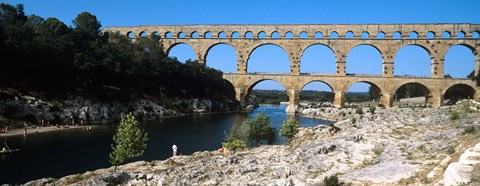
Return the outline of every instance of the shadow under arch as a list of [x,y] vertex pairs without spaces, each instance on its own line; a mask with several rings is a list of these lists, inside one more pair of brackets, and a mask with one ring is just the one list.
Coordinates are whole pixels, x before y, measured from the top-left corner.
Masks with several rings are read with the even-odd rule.
[[[373,82],[369,81],[357,81],[350,84],[349,84],[347,89],[345,91],[346,93],[345,98],[347,103],[363,102],[369,105],[364,105],[367,106],[375,106],[380,104],[381,98],[383,91],[378,85]],[[368,92],[367,90],[368,95],[364,95],[364,92],[360,92],[350,91],[350,90],[354,85],[358,85],[359,84],[365,84],[369,85]]]
[[[280,66],[280,70],[283,72],[273,72],[276,73],[289,73],[291,72],[291,68],[290,67],[291,63],[289,55],[287,51],[285,48],[277,44],[271,43],[263,43],[261,44],[256,46],[252,48],[251,52],[248,55],[248,57],[246,61],[246,69],[247,73],[252,73],[252,65],[250,64],[252,61],[252,55],[256,54],[257,53],[259,48],[268,47],[272,49],[272,48],[276,48],[275,50],[279,48],[280,49],[284,52],[282,53],[285,54],[286,60],[288,63],[286,68],[284,70],[282,67],[283,64],[279,65],[272,65],[274,64],[278,64],[278,61],[274,61],[270,67],[275,68],[276,71]],[[284,58],[281,56],[275,56],[277,57]],[[273,55],[268,58],[270,58],[275,55]],[[283,60],[285,59],[280,59]]]
[[[222,54],[229,53],[231,52],[225,51],[225,47],[229,48],[226,50],[233,50],[233,52],[235,56],[235,60],[232,62],[231,63],[233,64],[220,64],[221,68],[216,68],[217,69],[218,69],[225,73],[236,73],[237,71],[237,67],[238,55],[236,49],[231,45],[227,43],[223,42],[219,42],[212,45],[207,49],[203,59],[205,59],[205,65],[214,68],[216,67],[216,65],[212,65],[212,62],[210,61],[208,57],[210,53],[213,48],[219,48],[217,47],[224,48],[220,50],[222,50]],[[230,67],[233,71],[230,72],[230,70],[224,70],[226,69],[230,69]],[[230,63],[230,61],[226,61],[226,63]]]
[[443,93],[443,100],[444,100],[442,104],[447,104],[449,105],[454,104],[458,101],[464,99],[473,99],[477,93],[475,89],[469,85],[465,84],[454,84],[446,89]]
[[416,105],[420,104],[422,107],[426,107],[428,104],[429,98],[431,97],[431,93],[430,89],[426,86],[420,83],[416,82],[407,82],[398,87],[395,92],[395,102],[399,105],[397,106],[412,105]]

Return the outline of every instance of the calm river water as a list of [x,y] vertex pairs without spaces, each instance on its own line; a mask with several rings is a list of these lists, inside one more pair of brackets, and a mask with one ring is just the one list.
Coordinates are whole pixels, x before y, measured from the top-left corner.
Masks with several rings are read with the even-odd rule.
[[[102,168],[110,167],[108,156],[111,150],[112,139],[115,132],[115,126],[102,125],[89,132],[74,129],[70,130],[62,130],[25,136],[0,137],[1,143],[6,142],[11,149],[18,148],[22,150],[9,155],[0,155],[0,184],[22,184],[29,181],[46,177],[58,178],[64,176]],[[247,117],[254,117],[258,113],[265,110],[275,128],[279,131],[282,123],[287,117],[285,113],[285,106],[262,106],[248,114],[208,114],[164,119],[157,121],[141,122],[141,126],[148,134],[147,148],[141,157],[128,161],[129,162],[140,160],[150,161],[155,160],[163,160],[171,156],[173,143],[177,145],[179,154],[188,155],[197,151],[214,150],[219,149],[224,138],[224,131],[228,131],[234,122],[240,122]],[[302,117],[298,117],[302,128],[329,123],[328,121]],[[285,138],[278,136],[276,144],[285,143]]]

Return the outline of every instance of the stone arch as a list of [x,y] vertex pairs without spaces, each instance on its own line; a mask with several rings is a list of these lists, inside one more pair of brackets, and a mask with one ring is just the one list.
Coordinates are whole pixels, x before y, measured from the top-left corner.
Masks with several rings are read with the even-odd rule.
[[418,39],[419,38],[419,34],[415,31],[413,31],[409,33],[409,38],[412,39]]
[[366,31],[364,31],[362,32],[360,37],[363,39],[369,39],[370,37],[370,33]]
[[430,39],[434,39],[435,37],[435,32],[431,31],[430,31],[426,33],[425,38]]
[[160,33],[157,31],[155,31],[151,33],[150,37],[154,37],[159,38],[160,37]]
[[240,38],[240,36],[239,32],[235,31],[233,33],[232,31],[231,38]]
[[328,86],[333,93],[334,89],[330,84],[329,82],[322,80],[311,80],[306,82],[304,82],[300,87],[299,85],[300,89],[298,90],[303,90],[308,84],[318,82],[322,83]]
[[126,34],[127,37],[131,39],[135,39],[136,37],[133,31],[128,31]]
[[372,81],[364,80],[360,80],[358,81],[354,81],[350,82],[345,86],[345,90],[341,90],[347,94],[351,87],[359,83],[364,83],[369,85],[371,89],[373,86],[373,91],[377,93],[378,95],[378,97],[376,98],[374,98],[376,103],[378,103],[382,94],[384,91],[381,86],[377,85],[378,84]]
[[305,38],[303,39],[309,38],[309,34],[305,31],[303,31],[299,33],[299,38]]
[[284,38],[289,38],[290,39],[295,37],[294,33],[292,31],[288,31],[284,34]]
[[209,38],[209,39],[213,37],[212,34],[212,32],[210,31],[208,31],[204,33],[204,38]]
[[316,33],[315,31],[314,38],[323,38],[323,33],[321,31],[317,31]]
[[419,100],[423,103],[424,101],[423,106],[427,106],[428,100],[429,102],[429,97],[431,97],[432,92],[430,88],[429,88],[425,85],[421,83],[410,80],[412,81],[407,81],[401,84],[395,86],[395,96],[397,100],[399,100],[405,98],[413,98],[417,97],[421,99],[421,97],[424,97],[424,100]]
[[[394,69],[395,69],[393,73],[395,75],[401,75],[399,76],[407,75],[411,75],[415,76],[415,74],[400,74],[398,73],[399,65],[400,65],[398,61],[399,60],[398,58],[399,54],[402,50],[403,48],[404,50],[406,47],[408,51],[412,46],[421,48],[424,52],[425,51],[428,56],[429,64],[428,62],[427,66],[431,67],[428,69],[430,73],[428,77],[432,77],[434,73],[433,73],[432,69],[434,69],[433,63],[435,62],[431,54],[431,51],[426,47],[422,45],[418,44],[405,44],[404,46],[403,44],[395,54],[394,61]],[[418,58],[418,56],[414,56],[416,61]],[[418,67],[418,66],[419,65],[415,66]],[[416,50],[418,49],[413,49]],[[410,53],[412,52],[407,52]],[[402,55],[401,57],[403,57]],[[410,70],[409,72],[411,72]]]
[[195,48],[195,46],[194,48],[191,44],[183,42],[179,42],[177,43],[172,44],[169,46],[168,47],[166,51],[166,54],[167,56],[170,55],[171,50],[175,47],[179,45],[187,45],[193,50],[195,58],[191,60],[195,60],[198,59],[197,52]]
[[445,31],[443,32],[441,37],[444,38],[451,38],[452,37],[452,33],[449,31]]
[[395,39],[402,39],[402,33],[399,31],[397,31],[393,33],[392,38]]
[[277,31],[273,31],[271,34],[271,38],[281,38],[280,33]]
[[[458,45],[453,45],[448,48],[444,56],[443,55],[444,63],[444,74],[447,75],[447,70],[449,70],[449,69],[461,66],[463,68],[465,68],[465,66],[461,65],[455,65],[451,64],[451,60],[450,59],[449,60],[447,55],[449,55],[451,50],[449,50],[455,47],[461,46],[466,48],[469,49],[473,57],[472,64],[471,64],[474,70],[477,64],[477,60],[478,62],[480,57],[477,53],[477,52],[474,47],[469,45],[470,44],[456,44]],[[465,76],[461,77],[454,75],[453,78],[466,78],[467,74],[468,76],[470,72],[465,72]],[[465,57],[463,54],[462,57]]]
[[224,39],[222,38],[227,38],[226,32],[222,31],[221,30],[218,34],[217,38],[221,38]]
[[185,38],[186,36],[187,35],[183,32],[179,32],[176,37],[179,38]]
[[190,37],[193,38],[199,38],[199,33],[197,31],[193,31],[192,33],[191,31]]
[[[315,101],[326,102],[331,102],[333,105],[334,97],[334,90],[332,86],[328,82],[321,80],[310,80],[299,87],[301,87],[299,90],[299,102],[305,99],[302,99],[302,96],[308,95],[310,92],[310,96],[312,93],[311,93],[313,90],[313,93],[319,93],[323,94],[324,98],[323,96],[322,100],[317,100]],[[316,87],[316,89],[306,90],[305,90],[307,86],[311,85],[315,86],[315,84],[320,84],[321,87]],[[323,87],[328,87],[329,90],[320,90],[317,88],[321,88]]]
[[235,89],[234,83],[227,79],[223,79],[225,86],[226,87],[220,87],[224,90],[221,92],[225,93],[223,95],[229,98],[236,98],[239,102],[243,101],[238,99],[241,98],[236,96],[241,94],[241,92],[237,92],[236,87]]
[[256,38],[263,39],[267,38],[267,35],[265,31],[261,31],[258,33],[258,37]]
[[[271,45],[280,48],[286,54],[288,62],[288,74],[291,70],[291,68],[290,67],[292,62],[290,61],[290,57],[288,51],[283,47],[277,44],[273,43],[263,43],[253,47],[250,51],[246,60],[246,66],[247,74],[249,71],[249,64],[251,61],[251,57],[254,52],[259,48],[264,46]],[[275,67],[277,66],[273,66],[271,67]],[[287,73],[286,71],[285,73]]]
[[339,38],[339,35],[337,31],[332,31],[331,33],[330,31],[329,38]]
[[[282,82],[272,78],[262,78],[260,79],[254,80],[251,84],[247,85],[244,99],[247,100],[251,93],[254,87],[260,83],[266,81],[274,81],[279,84],[286,90],[288,90],[288,87]],[[288,94],[287,95],[288,97]]]
[[[229,43],[225,42],[218,42],[220,43],[216,43],[208,47],[206,51],[203,59],[205,59],[205,65],[207,65],[208,67],[209,62],[207,56],[208,58],[209,53],[211,50],[211,49],[216,47],[217,46],[221,45],[225,45],[229,46],[229,48],[233,49],[235,56],[235,60],[233,62],[232,66],[234,66],[234,70],[231,73],[235,73],[238,71],[236,70],[238,59],[238,55],[239,55],[237,50]],[[230,73],[230,72],[224,72],[226,73]],[[224,71],[223,69],[222,72]]]
[[458,31],[460,32],[457,32],[456,38],[460,38],[458,39],[462,38],[460,39],[466,38],[466,32],[462,31]]
[[254,36],[252,35],[254,35],[252,31],[249,31],[245,32],[244,38],[252,39]]
[[[333,55],[334,60],[332,65],[331,68],[331,74],[335,74],[336,72],[336,65],[337,57],[333,49],[329,46],[325,44],[320,43],[316,43],[308,46],[302,51],[300,58],[300,72],[306,72],[301,70],[305,68],[310,68],[308,63],[307,63],[303,60],[306,60],[303,58],[305,53],[308,53],[309,50],[313,48],[312,47],[320,46],[323,48],[327,48]],[[324,67],[325,64],[317,64],[320,66]],[[321,59],[326,59],[325,57],[321,57]],[[316,52],[315,54],[317,54]]]
[[385,39],[386,38],[385,33],[386,32],[380,31],[379,31],[376,36],[376,39]]
[[139,37],[147,37],[148,35],[149,34],[145,31],[141,31],[139,34]]
[[164,33],[164,38],[173,38],[173,36],[172,32],[168,31]]
[[[355,46],[348,51],[346,59],[346,71],[347,73],[351,73],[353,71],[349,71],[350,68],[348,67],[352,67],[352,60],[351,55],[353,50],[354,52],[359,49],[361,50],[365,50],[365,47],[372,48],[377,52],[378,52],[379,56],[368,56],[369,59],[380,57],[380,62],[377,73],[368,73],[371,74],[378,75],[382,75],[382,66],[384,62],[382,51],[376,46],[371,44],[361,44]],[[374,65],[371,63],[367,63],[364,65]],[[365,55],[364,53],[363,53],[359,55]],[[358,55],[358,54],[353,53],[356,55]],[[364,57],[359,57],[362,58]]]
[[463,99],[474,99],[478,93],[476,92],[475,88],[469,85],[461,83],[457,84],[450,85],[450,86],[445,88],[442,93],[444,101],[445,100],[452,100],[453,103],[457,102],[454,100]]
[[355,38],[355,35],[353,31],[347,31],[345,34],[344,38],[348,38],[351,39]]

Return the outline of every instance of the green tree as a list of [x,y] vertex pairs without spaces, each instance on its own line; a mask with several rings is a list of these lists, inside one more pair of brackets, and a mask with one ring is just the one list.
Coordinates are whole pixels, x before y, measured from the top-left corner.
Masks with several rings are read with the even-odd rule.
[[244,139],[241,139],[243,134],[242,133],[240,127],[239,129],[240,126],[235,123],[234,123],[228,134],[225,131],[226,135],[225,140],[222,144],[223,147],[230,150],[234,152],[235,154],[236,150],[246,148],[246,143]]
[[247,119],[246,123],[247,122],[249,126],[248,131],[248,138],[249,142],[254,142],[257,146],[261,144],[263,142],[267,142],[267,144],[272,144],[275,142],[276,138],[276,131],[274,127],[271,127],[271,123],[268,116],[266,115],[265,111],[260,112],[262,113],[257,114],[255,118],[251,119]]
[[289,143],[292,140],[299,131],[299,124],[298,120],[293,117],[292,117],[287,120],[283,122],[282,127],[282,128],[280,131],[280,135],[287,137]]
[[120,121],[120,124],[113,138],[114,142],[112,145],[112,151],[110,154],[110,163],[115,166],[115,172],[118,165],[122,163],[127,159],[137,157],[142,155],[147,146],[146,142],[148,139],[148,134],[139,128],[138,122],[132,114],[133,113],[129,113],[126,117]]

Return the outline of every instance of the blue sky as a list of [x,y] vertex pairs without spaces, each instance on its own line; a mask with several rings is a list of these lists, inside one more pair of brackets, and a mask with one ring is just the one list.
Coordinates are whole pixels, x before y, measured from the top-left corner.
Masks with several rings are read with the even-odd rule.
[[[228,1],[212,0],[205,1],[191,0],[176,1],[156,0],[140,1],[86,0],[8,0],[2,2],[14,5],[23,3],[26,15],[35,14],[44,18],[53,17],[58,18],[66,24],[71,25],[76,16],[85,11],[94,14],[104,27],[111,26],[125,26],[179,24],[361,24],[370,23],[374,24],[393,23],[465,23],[480,24],[480,19],[478,14],[479,0],[458,0],[454,1],[440,0],[415,0],[393,1],[387,0],[379,1],[375,0],[363,1],[282,0],[272,1],[232,0]],[[287,54],[280,48],[272,45],[258,48],[250,56],[248,72],[289,72]],[[408,75],[430,76],[430,61],[427,53],[418,47],[410,46],[400,49],[395,59],[395,75]],[[380,74],[381,68],[381,58],[372,47],[365,46],[358,46],[349,52],[347,60],[347,73]],[[302,72],[333,73],[335,67],[333,53],[326,47],[316,46],[308,49],[302,57]],[[459,78],[464,77],[473,70],[474,57],[470,50],[457,45],[449,50],[445,58],[445,73]],[[234,72],[236,68],[236,58],[233,48],[227,45],[221,45],[212,49],[207,58],[207,65],[225,72]],[[195,60],[195,55],[189,46],[179,45],[170,52],[169,56],[175,56],[182,61],[190,58]],[[261,89],[284,89],[281,85],[275,82],[266,81],[259,84],[254,88]],[[327,86],[317,83],[308,84],[304,89],[327,90]],[[367,90],[368,85],[356,84],[348,91],[363,91]],[[272,68],[271,62],[279,63]],[[411,68],[413,64],[417,68]]]

